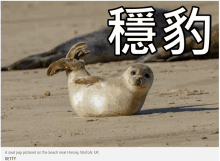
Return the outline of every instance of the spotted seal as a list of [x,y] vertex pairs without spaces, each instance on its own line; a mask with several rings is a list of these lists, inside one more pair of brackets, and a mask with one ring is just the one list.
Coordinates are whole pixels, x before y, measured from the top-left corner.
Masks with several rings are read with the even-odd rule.
[[134,64],[125,71],[122,75],[117,78],[105,79],[99,77],[91,76],[85,68],[85,63],[81,58],[88,54],[89,50],[85,50],[86,43],[78,43],[71,48],[66,57],[54,62],[48,67],[47,74],[49,77],[61,71],[66,71],[68,79],[68,87],[70,102],[74,110],[79,116],[84,117],[89,117],[129,115],[137,113],[141,109],[143,105],[147,95],[152,85],[154,76],[152,70],[147,66],[143,64]]

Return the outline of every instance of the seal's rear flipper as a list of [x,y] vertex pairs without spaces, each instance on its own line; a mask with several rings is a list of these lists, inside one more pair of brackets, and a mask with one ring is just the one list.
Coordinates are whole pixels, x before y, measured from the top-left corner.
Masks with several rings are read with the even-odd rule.
[[91,52],[87,50],[87,52],[84,47],[87,45],[87,44],[83,42],[80,42],[78,43],[71,47],[71,48],[66,56],[66,58],[75,59],[79,60],[80,59],[81,59],[85,56]]
[[9,71],[10,70],[9,67],[5,66],[3,67],[1,67],[1,71]]
[[48,68],[47,72],[47,76],[51,76],[61,71],[65,71],[64,70],[68,73],[67,74],[72,71],[77,71],[75,70],[83,69],[85,68],[85,64],[83,60],[78,60],[81,59],[85,56],[91,52],[87,50],[84,48],[87,44],[83,42],[79,42],[72,47],[71,48],[66,56],[66,58],[63,58],[59,60],[52,63]]
[[63,71],[64,71],[64,70],[68,72],[73,71],[79,70],[80,69],[84,69],[85,67],[85,66],[84,62],[80,61],[79,61],[75,59],[73,59],[63,58],[59,60],[54,62],[51,64],[50,65],[47,70],[47,76],[51,76],[58,73],[58,72]]

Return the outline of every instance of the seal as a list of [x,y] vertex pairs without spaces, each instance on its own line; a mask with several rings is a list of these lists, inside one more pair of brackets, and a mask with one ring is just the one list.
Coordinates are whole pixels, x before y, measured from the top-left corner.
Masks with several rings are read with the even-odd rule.
[[[119,61],[126,60],[135,60],[139,56],[134,55],[129,52],[120,56],[115,56],[114,53],[115,47],[113,43],[112,45],[108,42],[108,38],[111,33],[113,29],[112,27],[105,27],[95,31],[85,34],[77,36],[69,40],[58,45],[51,50],[36,54],[28,56],[17,61],[7,66],[1,67],[1,71],[22,70],[27,69],[46,68],[53,62],[66,57],[66,55],[73,45],[79,42],[84,42],[88,45],[84,48],[92,53],[87,55],[83,58],[86,65],[87,64],[91,64],[101,62]],[[168,10],[159,8],[155,8],[156,12],[155,13],[155,23],[158,24],[154,27],[154,31],[158,34],[154,39],[154,43],[157,47],[162,45],[164,42],[162,38],[165,36],[165,32],[163,30],[167,23],[163,15],[164,12],[168,12]],[[127,37],[121,37],[121,44],[123,44],[127,41]]]
[[[112,27],[105,27],[101,29],[85,34],[77,36],[69,40],[58,45],[51,50],[36,54],[28,56],[17,61],[9,65],[1,67],[1,71],[21,70],[30,69],[43,68],[47,68],[51,63],[56,61],[62,58],[65,58],[67,53],[73,45],[77,43],[82,41],[87,43],[86,50],[91,51],[91,54],[87,55],[83,58],[85,63],[85,64],[89,64],[101,62],[105,62],[127,60],[135,60],[135,63],[157,62],[176,61],[180,60],[199,59],[206,59],[219,58],[218,47],[219,49],[219,36],[218,32],[219,24],[218,24],[211,28],[212,33],[209,53],[205,55],[196,56],[191,53],[191,48],[202,46],[203,44],[198,45],[191,33],[184,30],[184,36],[187,38],[186,43],[186,49],[185,53],[177,56],[172,56],[170,51],[165,51],[162,46],[166,43],[163,41],[163,37],[166,35],[163,29],[168,25],[164,17],[164,13],[168,12],[168,10],[160,8],[155,8],[156,11],[154,15],[155,19],[155,23],[158,24],[154,27],[154,31],[158,34],[154,39],[154,43],[157,48],[157,53],[152,54],[148,53],[143,56],[134,55],[129,52],[125,55],[125,53],[117,57],[114,54],[115,46],[110,44],[107,40],[112,31]],[[197,30],[202,32],[203,26],[194,24]],[[121,44],[123,44],[127,41],[127,37],[121,37]],[[147,41],[145,45],[149,44]]]
[[117,78],[105,79],[100,77],[92,76],[89,73],[85,68],[85,63],[81,58],[90,53],[88,50],[85,50],[86,43],[80,42],[73,46],[68,53],[66,57],[54,62],[48,67],[47,74],[49,77],[61,71],[66,71],[68,79],[68,87],[70,102],[74,110],[79,116],[84,117],[103,117],[110,116],[129,115],[137,113],[141,109],[143,105],[147,95],[152,85],[154,77],[152,70],[147,66],[143,64],[134,64],[125,71],[122,75]]

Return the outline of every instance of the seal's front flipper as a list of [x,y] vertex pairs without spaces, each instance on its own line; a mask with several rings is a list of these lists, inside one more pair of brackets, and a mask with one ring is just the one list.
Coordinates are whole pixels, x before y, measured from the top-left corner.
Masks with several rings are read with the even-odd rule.
[[68,72],[72,71],[76,71],[80,69],[84,69],[85,67],[85,66],[84,62],[76,60],[77,59],[71,59],[63,58],[59,60],[54,62],[51,64],[50,65],[47,70],[47,76],[51,76],[58,73],[58,72],[63,71],[64,71],[64,70]]
[[103,81],[104,79],[99,77],[93,76],[88,76],[90,77],[79,78],[75,80],[75,83],[78,84],[93,84],[100,81]]
[[189,53],[185,53],[180,55],[176,55],[171,57],[166,60],[168,62],[175,61],[188,60],[193,59],[193,57],[192,52],[187,52]]
[[165,62],[167,58],[168,58],[172,55],[171,54],[169,51],[165,51],[162,47],[160,47],[157,52],[153,54],[149,53],[147,55],[143,56],[142,56],[135,61],[135,63],[139,63],[154,62]]

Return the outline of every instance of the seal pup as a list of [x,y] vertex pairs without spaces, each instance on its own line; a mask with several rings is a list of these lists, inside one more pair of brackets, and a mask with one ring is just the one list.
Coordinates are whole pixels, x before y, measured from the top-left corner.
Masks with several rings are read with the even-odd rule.
[[71,48],[66,57],[54,62],[48,67],[47,74],[49,77],[61,71],[65,70],[68,78],[68,87],[70,102],[73,108],[78,115],[82,117],[97,117],[110,116],[129,115],[137,113],[141,109],[143,105],[147,95],[152,85],[154,76],[152,70],[147,66],[143,64],[135,64],[128,68],[122,75],[117,78],[107,79],[99,78],[101,77],[91,76],[86,70],[84,60],[80,59],[91,52],[85,50],[86,43],[78,43]]

